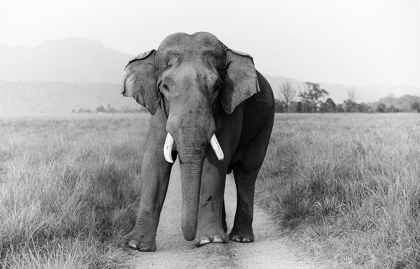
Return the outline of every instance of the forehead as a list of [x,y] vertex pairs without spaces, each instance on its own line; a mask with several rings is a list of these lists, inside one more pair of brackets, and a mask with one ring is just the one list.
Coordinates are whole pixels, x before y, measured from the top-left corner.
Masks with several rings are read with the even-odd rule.
[[211,51],[216,56],[221,56],[223,53],[223,44],[213,35],[209,33],[203,32],[199,32],[192,35],[181,33],[172,34],[163,40],[158,49],[158,53],[163,55],[169,51],[175,52],[183,54],[191,54],[198,55],[207,52]]

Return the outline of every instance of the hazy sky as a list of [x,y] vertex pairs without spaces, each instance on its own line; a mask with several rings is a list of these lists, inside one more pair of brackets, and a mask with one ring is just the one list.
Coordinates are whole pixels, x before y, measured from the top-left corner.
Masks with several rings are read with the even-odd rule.
[[19,45],[34,47],[46,40],[67,38],[71,36],[98,39],[107,47],[134,55],[157,47],[166,36],[175,32],[193,33],[199,31],[207,31],[213,33],[230,48],[252,54],[257,67],[262,73],[277,76],[293,77],[301,80],[318,82],[335,83],[357,86],[372,84],[381,84],[412,85],[420,87],[420,0],[302,0],[276,1],[262,0],[244,1],[214,0],[132,1],[118,0],[114,1],[84,0],[0,0],[0,44]]

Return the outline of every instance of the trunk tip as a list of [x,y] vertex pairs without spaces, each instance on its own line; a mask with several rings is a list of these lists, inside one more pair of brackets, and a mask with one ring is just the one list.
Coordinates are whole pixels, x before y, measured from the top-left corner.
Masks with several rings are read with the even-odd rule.
[[185,231],[183,228],[183,235],[185,240],[189,241],[193,241],[195,238],[196,231]]

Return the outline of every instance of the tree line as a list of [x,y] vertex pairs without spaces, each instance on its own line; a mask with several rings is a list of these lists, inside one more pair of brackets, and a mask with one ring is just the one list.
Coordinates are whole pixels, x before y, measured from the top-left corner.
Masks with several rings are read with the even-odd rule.
[[149,111],[143,107],[139,106],[139,108],[136,108],[124,107],[120,109],[113,107],[109,104],[105,107],[102,105],[98,106],[95,110],[86,109],[82,108],[76,109],[72,109],[71,113],[145,113]]
[[296,88],[287,80],[279,85],[280,95],[280,99],[275,99],[275,107],[276,113],[375,113],[390,113],[414,111],[415,112],[420,112],[420,106],[419,102],[413,101],[408,111],[396,107],[392,104],[388,106],[382,102],[375,105],[364,103],[360,103],[356,102],[357,98],[357,90],[353,87],[348,89],[347,94],[347,99],[341,104],[336,104],[333,99],[328,97],[329,93],[324,89],[321,88],[319,83],[307,82],[302,84],[298,84]]

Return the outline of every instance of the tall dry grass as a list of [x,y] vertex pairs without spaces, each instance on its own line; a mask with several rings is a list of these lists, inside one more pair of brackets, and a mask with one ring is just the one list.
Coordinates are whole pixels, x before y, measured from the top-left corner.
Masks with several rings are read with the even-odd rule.
[[130,268],[130,260],[120,248],[123,236],[133,227],[135,214],[134,208],[138,200],[139,176],[144,143],[148,122],[146,117],[137,115],[75,115],[62,117],[13,117],[0,119],[0,268]]
[[257,201],[273,214],[285,230],[292,231],[296,239],[318,255],[334,260],[338,268],[420,268],[420,118],[418,114],[320,115],[284,115],[276,115],[276,121],[266,159],[257,182]]
[[[257,182],[257,201],[276,217],[284,229],[316,254],[336,261],[338,268],[420,268],[420,118],[415,114],[382,115],[278,115],[266,159]],[[133,224],[138,195],[140,167],[148,122],[143,115],[73,115],[57,117],[36,117],[0,118],[0,268],[125,268],[134,266],[120,247],[123,236],[130,230]]]

